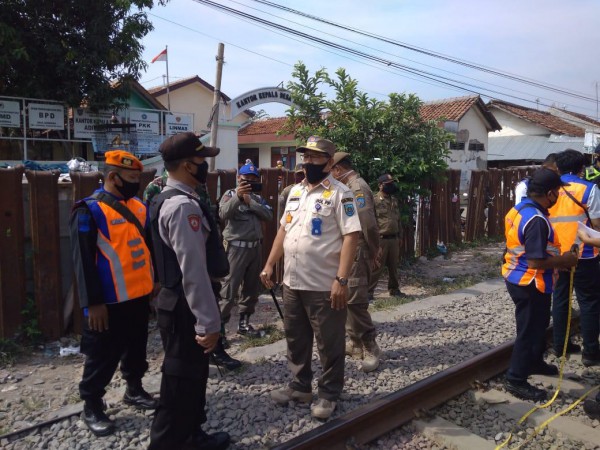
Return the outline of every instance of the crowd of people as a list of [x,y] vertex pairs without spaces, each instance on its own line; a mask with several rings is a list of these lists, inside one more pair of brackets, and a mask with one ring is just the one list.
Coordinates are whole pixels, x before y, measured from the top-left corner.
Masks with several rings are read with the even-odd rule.
[[[377,330],[367,309],[376,283],[385,266],[390,274],[389,295],[401,295],[397,273],[400,218],[394,178],[386,173],[379,178],[379,191],[374,195],[365,180],[355,171],[350,153],[338,152],[333,142],[314,136],[296,150],[304,161],[295,168],[295,182],[280,193],[279,229],[265,265],[261,270],[262,223],[274,220],[273,210],[261,195],[260,171],[250,159],[238,170],[237,187],[223,193],[218,205],[211,205],[206,188],[207,158],[219,155],[219,148],[204,146],[194,133],[182,133],[169,137],[159,146],[166,171],[146,188],[143,201],[135,197],[140,188],[141,162],[130,153],[119,150],[106,152],[103,187],[75,205],[70,223],[73,254],[80,305],[85,317],[81,348],[86,357],[79,393],[84,403],[83,421],[97,437],[114,433],[116,424],[105,414],[104,393],[118,366],[127,385],[123,401],[138,408],[155,410],[149,449],[225,449],[231,441],[226,432],[207,434],[203,429],[209,361],[232,371],[242,363],[228,355],[225,328],[236,306],[239,317],[237,334],[255,338],[262,333],[250,323],[262,288],[274,288],[274,267],[283,258],[283,318],[291,382],[270,392],[274,402],[282,405],[294,401],[311,403],[311,416],[325,421],[332,415],[343,389],[345,356],[361,359],[364,372],[371,372],[379,367],[381,352],[376,342]],[[147,330],[152,298],[164,351],[159,399],[155,399],[143,388],[142,379],[148,367],[146,359]],[[315,339],[322,368],[316,399],[312,392],[312,350]]]
[[[527,378],[533,374],[559,376],[559,367],[544,362],[545,333],[552,317],[553,332],[551,352],[560,357],[581,352],[581,362],[585,367],[600,366],[599,336],[600,332],[600,239],[592,236],[595,230],[600,230],[600,191],[596,182],[600,180],[596,171],[600,162],[596,159],[592,169],[586,169],[586,156],[579,151],[568,149],[556,154],[549,155],[542,167],[518,185],[515,193],[516,204],[505,217],[506,250],[502,270],[508,292],[515,305],[516,330],[517,334],[509,368],[505,380],[506,389],[519,398],[543,402],[547,397],[547,392],[530,384]],[[579,318],[583,348],[571,340],[569,323],[572,289],[574,289],[580,312]],[[585,401],[584,410],[591,418],[600,419],[600,393]],[[600,144],[594,152],[597,159],[600,154]]]

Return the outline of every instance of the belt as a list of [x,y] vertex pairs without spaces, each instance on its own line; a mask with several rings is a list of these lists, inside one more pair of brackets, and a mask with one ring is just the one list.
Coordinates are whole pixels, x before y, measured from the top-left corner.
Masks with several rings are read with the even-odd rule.
[[236,247],[243,248],[253,248],[257,247],[262,243],[262,239],[254,241],[243,241],[237,240],[229,241],[228,244]]
[[380,238],[383,239],[393,239],[398,238],[398,234],[392,234],[390,235],[380,235]]

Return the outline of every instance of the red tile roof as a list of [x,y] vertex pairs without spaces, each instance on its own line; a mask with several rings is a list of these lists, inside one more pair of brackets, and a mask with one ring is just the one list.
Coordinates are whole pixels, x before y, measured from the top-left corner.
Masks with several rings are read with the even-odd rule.
[[238,131],[238,135],[241,136],[258,135],[275,134],[282,129],[287,119],[286,117],[280,117],[278,118],[271,118],[254,121],[247,126],[242,128]]
[[528,122],[538,125],[547,129],[553,133],[577,137],[583,137],[585,134],[585,129],[571,124],[564,120],[547,112],[529,108],[499,100],[491,100],[488,104],[489,107],[495,107],[501,110],[518,117]]
[[500,125],[481,99],[477,94],[473,96],[468,96],[444,99],[430,102],[425,102],[420,109],[420,115],[425,120],[435,120],[444,119],[450,121],[458,121],[474,106],[479,109],[481,113],[489,123],[489,129],[493,131],[502,129]]

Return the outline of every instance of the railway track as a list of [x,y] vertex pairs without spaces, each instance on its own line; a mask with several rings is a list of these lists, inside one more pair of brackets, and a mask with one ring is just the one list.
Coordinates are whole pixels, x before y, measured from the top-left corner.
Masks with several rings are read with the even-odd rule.
[[[433,409],[461,395],[465,396],[464,403],[485,404],[490,416],[503,415],[515,423],[536,405],[516,399],[496,387],[484,392],[484,383],[504,373],[509,365],[513,342],[508,342],[462,363],[438,373],[332,420],[310,431],[274,447],[273,450],[307,450],[322,449],[335,450],[358,449],[382,436],[410,422],[419,433],[443,448],[493,449],[507,437],[509,430],[496,436],[496,443],[479,436],[463,426],[464,419],[458,425],[436,413],[430,413]],[[573,419],[560,417],[550,422],[548,429],[582,445],[576,448],[600,448],[600,429]],[[563,380],[561,393],[573,402],[593,386],[593,382]],[[553,414],[541,409],[529,417],[526,426],[537,427],[551,418]],[[534,380],[548,387],[556,387],[557,378],[534,376]],[[528,436],[520,430],[516,437],[522,441]],[[473,404],[463,409],[475,408]],[[550,394],[554,391],[548,388]]]

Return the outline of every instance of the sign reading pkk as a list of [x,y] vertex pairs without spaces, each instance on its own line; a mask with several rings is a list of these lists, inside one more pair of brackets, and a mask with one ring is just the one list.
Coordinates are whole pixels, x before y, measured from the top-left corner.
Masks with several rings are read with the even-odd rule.
[[12,128],[20,128],[20,114],[21,116],[20,102],[14,101],[6,101],[0,100],[0,126]]
[[159,114],[151,112],[130,110],[129,113],[129,118],[130,123],[136,124],[136,128],[138,135],[142,134],[146,134],[159,135]]
[[172,135],[180,133],[189,131],[193,131],[193,116],[186,114],[175,114],[171,115],[165,115],[166,129],[166,135]]
[[29,117],[29,128],[34,129],[43,129],[64,130],[65,126],[64,110],[64,106],[55,104],[28,103]]
[[84,108],[73,108],[74,128],[74,138],[85,138],[90,139],[94,137],[96,132],[95,133],[94,126],[102,124],[107,124],[111,122],[112,115],[112,111],[100,111],[95,114]]
[[277,87],[266,87],[247,92],[231,100],[231,114],[230,119],[232,119],[245,110],[266,103],[275,102],[289,105],[293,105],[290,92],[284,89]]

